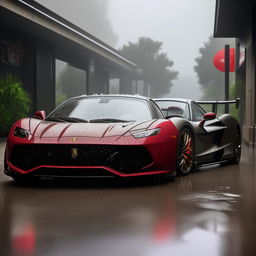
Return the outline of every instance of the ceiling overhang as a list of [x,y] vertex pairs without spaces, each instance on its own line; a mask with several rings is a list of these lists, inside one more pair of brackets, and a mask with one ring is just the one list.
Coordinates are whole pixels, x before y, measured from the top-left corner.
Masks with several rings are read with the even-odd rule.
[[252,10],[252,4],[254,0],[245,0],[247,1],[241,0],[216,0],[215,15],[214,33],[214,37],[239,37],[243,36],[244,30],[251,18]]
[[73,24],[32,0],[0,0],[0,13],[1,15],[0,20],[17,29],[21,29],[39,37],[41,36],[48,37],[50,42],[54,44],[57,47],[62,47],[64,42],[68,45],[77,45],[78,49],[94,54],[120,67],[133,72],[137,70],[137,66],[133,62],[122,56],[119,52],[95,37]]

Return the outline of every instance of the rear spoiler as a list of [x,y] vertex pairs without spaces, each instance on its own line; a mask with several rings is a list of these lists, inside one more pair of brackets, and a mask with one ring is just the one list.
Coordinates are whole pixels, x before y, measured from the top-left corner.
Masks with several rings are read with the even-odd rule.
[[219,104],[225,104],[223,105],[232,104],[236,104],[236,108],[239,108],[240,102],[240,98],[236,98],[235,100],[220,101],[216,100],[218,101],[195,101],[196,103],[201,104],[212,104],[212,111],[213,113],[217,113],[217,108]]

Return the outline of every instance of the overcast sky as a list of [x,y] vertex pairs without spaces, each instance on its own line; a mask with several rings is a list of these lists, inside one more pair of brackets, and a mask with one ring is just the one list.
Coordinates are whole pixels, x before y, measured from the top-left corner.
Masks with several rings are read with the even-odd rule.
[[175,81],[171,92],[171,96],[176,97],[186,97],[195,99],[199,98],[201,94],[199,88],[196,74],[194,72],[193,68],[195,64],[195,59],[199,54],[198,49],[203,46],[203,42],[208,41],[208,37],[213,34],[214,22],[215,4],[216,0],[110,0],[109,13],[114,32],[118,35],[118,48],[129,41],[135,42],[141,36],[145,36],[150,37],[154,40],[163,41],[163,51],[168,53],[169,58],[174,61],[174,69],[179,71],[179,80]]

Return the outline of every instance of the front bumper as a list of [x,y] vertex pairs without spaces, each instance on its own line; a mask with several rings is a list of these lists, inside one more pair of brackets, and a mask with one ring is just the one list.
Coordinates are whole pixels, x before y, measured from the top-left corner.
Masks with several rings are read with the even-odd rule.
[[111,177],[109,176],[126,177],[159,174],[169,173],[170,169],[168,166],[159,168],[162,164],[156,163],[154,158],[147,148],[146,146],[138,145],[100,145],[46,144],[19,144],[14,147],[7,162],[7,167],[6,174],[12,176],[19,175],[57,177]]

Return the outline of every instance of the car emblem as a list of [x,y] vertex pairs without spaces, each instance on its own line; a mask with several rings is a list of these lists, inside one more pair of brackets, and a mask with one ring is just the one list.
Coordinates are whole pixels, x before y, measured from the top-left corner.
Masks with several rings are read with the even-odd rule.
[[78,139],[75,137],[74,137],[72,138],[72,142],[74,142]]
[[78,148],[71,148],[71,156],[73,159],[77,158],[78,154]]

